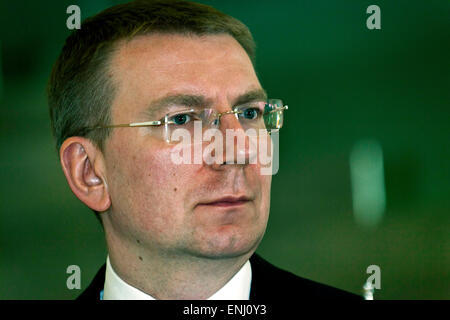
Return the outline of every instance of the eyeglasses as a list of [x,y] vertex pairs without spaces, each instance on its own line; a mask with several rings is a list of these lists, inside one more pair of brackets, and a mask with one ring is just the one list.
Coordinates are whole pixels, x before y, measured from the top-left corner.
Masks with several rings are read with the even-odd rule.
[[278,99],[269,99],[265,101],[257,101],[244,104],[233,107],[232,110],[220,113],[211,108],[181,108],[166,114],[162,119],[154,121],[138,122],[124,124],[97,126],[86,130],[91,130],[109,128],[132,127],[150,127],[152,134],[163,139],[168,143],[178,142],[178,140],[173,141],[171,137],[175,129],[186,129],[192,137],[194,133],[194,122],[201,121],[203,131],[219,128],[221,117],[228,114],[233,114],[239,122],[243,130],[247,133],[254,133],[258,134],[258,130],[266,130],[269,134],[279,130],[283,126],[284,114],[284,110],[288,110],[288,106],[283,104],[282,100]]

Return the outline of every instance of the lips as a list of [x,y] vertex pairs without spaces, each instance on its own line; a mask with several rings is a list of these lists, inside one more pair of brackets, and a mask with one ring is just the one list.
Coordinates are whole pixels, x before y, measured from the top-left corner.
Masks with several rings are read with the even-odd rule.
[[250,197],[245,196],[241,196],[237,197],[233,196],[228,196],[202,203],[198,204],[203,206],[220,207],[230,207],[243,205],[251,201]]

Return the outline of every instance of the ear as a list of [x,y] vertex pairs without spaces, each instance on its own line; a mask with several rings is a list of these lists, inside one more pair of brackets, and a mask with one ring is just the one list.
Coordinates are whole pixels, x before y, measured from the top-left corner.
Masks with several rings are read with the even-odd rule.
[[84,203],[93,210],[100,212],[106,211],[110,207],[111,203],[105,178],[105,166],[102,152],[88,139],[80,137],[69,137],[62,145],[60,149],[60,161],[65,175],[69,185],[74,194]]

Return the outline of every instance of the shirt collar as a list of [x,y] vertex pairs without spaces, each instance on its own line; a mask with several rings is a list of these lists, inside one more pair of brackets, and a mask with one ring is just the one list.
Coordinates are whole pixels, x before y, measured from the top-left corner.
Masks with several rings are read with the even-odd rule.
[[[105,281],[103,295],[103,300],[156,300],[154,297],[128,284],[118,276],[110,264],[109,256],[108,254],[106,265]],[[241,268],[224,286],[211,296],[207,300],[249,300],[252,273],[250,261],[247,261]]]

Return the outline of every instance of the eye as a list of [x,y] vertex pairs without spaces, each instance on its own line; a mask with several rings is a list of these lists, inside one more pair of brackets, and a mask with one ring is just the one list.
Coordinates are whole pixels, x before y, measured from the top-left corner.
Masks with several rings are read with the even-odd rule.
[[180,114],[179,114],[172,116],[170,120],[174,122],[174,124],[179,125],[183,125],[191,121],[192,119],[191,115],[190,115],[186,113],[182,113]]
[[240,116],[246,118],[244,119],[252,120],[257,119],[260,114],[261,113],[259,109],[255,108],[244,108],[240,114]]

